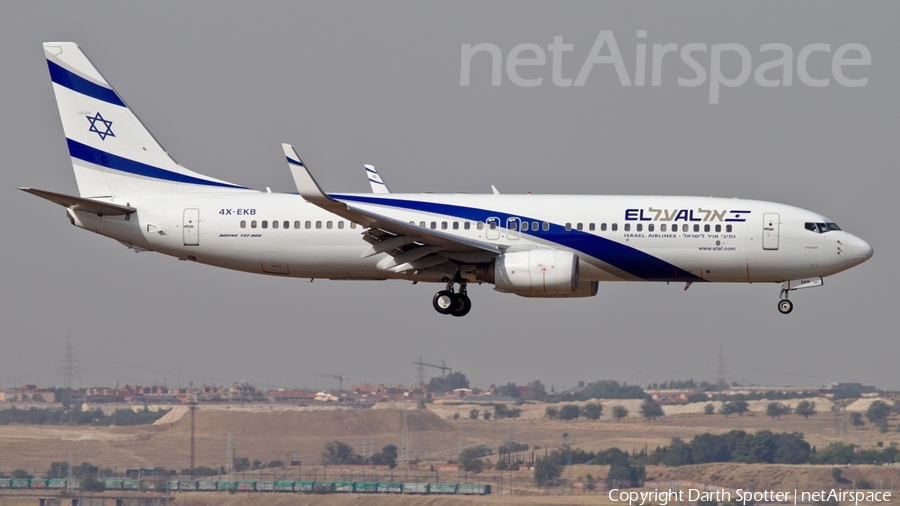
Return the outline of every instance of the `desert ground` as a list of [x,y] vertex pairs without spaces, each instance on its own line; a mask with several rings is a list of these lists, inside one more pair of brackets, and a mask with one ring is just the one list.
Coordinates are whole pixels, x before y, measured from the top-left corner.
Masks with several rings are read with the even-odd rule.
[[[458,470],[431,470],[458,455],[460,448],[483,444],[493,448],[509,440],[530,445],[537,455],[568,442],[573,446],[595,451],[615,447],[628,451],[665,445],[675,436],[687,440],[703,432],[722,433],[734,429],[749,431],[802,432],[811,445],[822,446],[837,440],[865,446],[900,444],[900,432],[879,433],[873,426],[858,428],[836,423],[826,400],[808,420],[793,414],[776,421],[764,415],[765,402],[751,403],[751,411],[741,416],[703,415],[702,404],[667,408],[667,416],[650,422],[633,416],[617,422],[609,416],[612,405],[626,403],[632,413],[637,413],[637,401],[604,401],[604,415],[597,421],[581,419],[566,422],[542,417],[545,405],[524,406],[522,418],[498,420],[469,419],[470,409],[484,410],[485,406],[433,404],[424,409],[401,405],[380,405],[373,409],[266,406],[241,407],[201,406],[195,413],[196,465],[217,468],[226,462],[226,434],[232,434],[236,456],[266,461],[300,459],[302,466],[271,470],[272,476],[296,479],[297,472],[306,477],[367,481],[390,478],[385,471],[360,471],[317,465],[325,443],[336,440],[347,442],[360,452],[364,445],[401,445],[404,410],[407,417],[409,454],[421,461],[416,465],[397,467],[391,476],[396,480],[489,482],[497,492],[517,494],[516,504],[602,504],[608,502],[606,495],[579,490],[537,490],[529,470],[458,477]],[[0,470],[25,469],[39,476],[54,461],[64,461],[70,453],[76,463],[86,462],[120,471],[136,467],[182,469],[190,466],[190,414],[180,407],[153,425],[125,427],[0,426]],[[712,464],[674,468],[652,467],[647,470],[648,481],[665,485],[690,483],[736,488],[748,487],[780,489],[834,486],[829,466],[795,466]],[[333,497],[308,496],[309,504],[454,504],[509,504],[501,497],[468,498],[450,497],[377,497],[363,496]],[[202,494],[178,497],[178,504],[194,505],[221,504],[303,504],[308,499],[268,496],[264,503],[254,494],[226,496]],[[900,467],[851,466],[844,469],[846,479],[865,478],[877,488],[900,490]],[[602,480],[607,470],[600,466],[577,465],[563,471],[563,477],[579,482],[589,473]],[[245,473],[247,480],[264,476],[254,471]],[[865,410],[865,401],[854,409]]]

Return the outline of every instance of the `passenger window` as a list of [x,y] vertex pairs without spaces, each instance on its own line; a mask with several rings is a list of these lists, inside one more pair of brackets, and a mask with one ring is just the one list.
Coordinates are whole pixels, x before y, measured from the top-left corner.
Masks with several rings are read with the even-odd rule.
[[458,230],[459,228],[459,222],[454,221],[452,225],[452,227],[454,230]]
[[655,227],[654,228],[654,224],[648,224],[648,230],[649,232],[653,232]]
[[626,223],[624,226],[624,231],[630,231],[631,229],[631,225],[630,223]]
[[689,230],[689,225],[687,224],[683,224],[682,229],[683,232],[688,232]]
[[607,229],[607,224],[605,223],[601,223],[600,230],[605,232]]
[[567,231],[571,231],[572,229],[572,224],[570,223],[566,223],[565,226],[565,230]]
[[660,227],[660,231],[662,232],[666,232],[667,228],[667,225],[665,224],[661,224]]
[[732,225],[728,224],[730,225],[726,225],[726,232],[732,232],[733,228]]
[[301,223],[298,219],[297,221],[294,221],[294,229],[298,229],[301,228]]
[[715,227],[715,231],[717,232],[721,232],[722,227],[720,226],[722,225],[718,224]]
[[534,231],[538,231],[539,229],[539,223],[535,221],[531,223],[531,230]]
[[641,232],[643,228],[643,225],[639,223],[636,226],[636,230],[637,232]]
[[484,223],[482,222],[477,222],[477,229],[479,230],[483,230],[484,226]]
[[262,220],[261,224],[261,228],[265,229],[268,228],[268,221],[266,220]]
[[422,221],[420,221],[419,226],[425,228],[426,226],[426,222]]
[[279,223],[277,220],[273,220],[272,224],[272,228],[274,229],[278,229],[279,227]]
[[246,220],[241,220],[240,224],[240,228],[246,228]]
[[470,230],[471,226],[471,223],[467,221],[465,222],[464,223],[464,229],[466,230]]
[[548,231],[550,230],[550,226],[549,222],[543,222],[542,225],[542,230],[544,231]]
[[617,223],[613,223],[611,226],[611,230],[615,232],[618,228],[618,224]]
[[338,221],[337,224],[337,228],[339,229],[343,229],[344,227],[344,222],[342,221]]
[[322,227],[322,221],[316,221],[315,226],[316,229],[321,229]]
[[306,229],[310,229],[311,227],[311,221],[305,221],[305,227]]
[[577,222],[577,227],[576,227],[578,231],[584,230],[583,229],[583,224],[579,222],[578,224]]
[[695,232],[699,232],[700,228],[698,224],[695,224],[693,227],[693,231]]
[[257,222],[258,221],[255,220],[251,221],[251,228],[255,229],[256,227],[257,229]]
[[711,225],[708,224],[704,225],[704,232],[710,232],[710,226]]
[[357,227],[357,223],[353,222],[350,223],[350,228],[352,229],[356,229]]
[[448,227],[448,222],[445,221],[441,223],[441,229],[446,230]]
[[522,232],[527,232],[529,227],[529,223],[526,221],[522,221],[524,222],[521,222],[520,228]]
[[594,231],[595,229],[595,225],[594,223],[590,223],[588,228],[589,228],[590,231]]
[[286,220],[283,223],[283,228],[286,229],[290,228],[290,222]]

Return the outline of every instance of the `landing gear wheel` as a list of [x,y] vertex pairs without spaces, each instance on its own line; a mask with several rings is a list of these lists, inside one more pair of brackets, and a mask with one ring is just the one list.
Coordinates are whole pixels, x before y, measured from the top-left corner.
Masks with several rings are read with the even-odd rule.
[[793,304],[789,299],[784,299],[778,302],[778,309],[780,313],[785,314],[790,314],[793,309]]
[[458,305],[458,299],[455,293],[448,290],[443,290],[436,293],[433,299],[433,307],[438,313],[446,315],[451,313]]
[[467,315],[470,311],[472,307],[471,301],[467,295],[463,293],[460,293],[455,295],[456,302],[450,314],[455,317],[461,317]]

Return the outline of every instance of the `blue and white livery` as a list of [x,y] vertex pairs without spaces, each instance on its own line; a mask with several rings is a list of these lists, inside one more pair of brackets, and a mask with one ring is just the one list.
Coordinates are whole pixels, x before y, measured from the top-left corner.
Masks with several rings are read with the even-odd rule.
[[464,194],[392,194],[373,166],[365,166],[373,194],[324,193],[291,145],[282,148],[300,195],[262,192],[190,171],[173,160],[74,42],[44,43],[44,49],[78,187],[78,196],[27,188],[23,190],[62,205],[73,225],[114,239],[137,251],[155,251],[182,259],[254,273],[303,278],[356,279],[397,279],[445,284],[432,300],[437,312],[461,317],[471,311],[468,283],[490,283],[499,291],[529,297],[586,297],[596,295],[599,281],[685,282],[685,289],[695,282],[781,283],[780,312],[791,313],[790,291],[823,285],[823,278],[858,265],[873,255],[871,246],[822,215],[788,205],[752,200],[672,196],[611,196]]

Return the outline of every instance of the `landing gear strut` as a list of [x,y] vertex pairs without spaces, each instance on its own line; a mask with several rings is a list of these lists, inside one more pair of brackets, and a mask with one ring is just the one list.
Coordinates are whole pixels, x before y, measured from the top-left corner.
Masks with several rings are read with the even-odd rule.
[[777,307],[781,314],[788,314],[792,312],[793,308],[793,304],[789,299],[789,293],[796,290],[823,286],[824,283],[822,277],[817,277],[813,278],[808,278],[783,281],[780,294],[780,300]]
[[433,307],[438,313],[447,315],[448,314],[457,317],[465,316],[471,309],[472,305],[471,301],[467,295],[466,283],[460,283],[460,287],[459,292],[454,292],[454,281],[449,281],[446,288],[447,289],[437,292],[433,298]]

